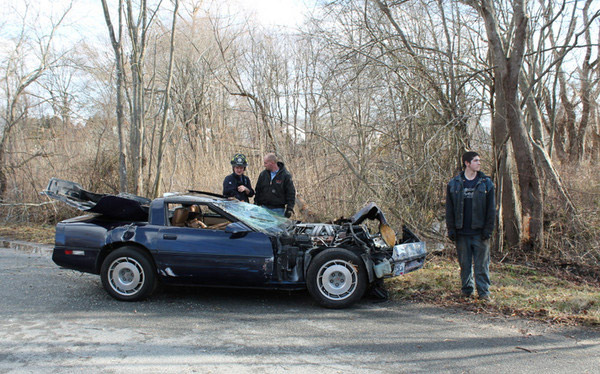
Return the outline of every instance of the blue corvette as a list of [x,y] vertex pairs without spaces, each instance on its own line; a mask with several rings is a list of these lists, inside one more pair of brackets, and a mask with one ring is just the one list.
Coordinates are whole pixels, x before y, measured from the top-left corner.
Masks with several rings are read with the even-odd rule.
[[[174,194],[152,200],[128,194],[111,195],[91,193],[76,183],[52,178],[43,194],[85,211],[89,214],[57,223],[53,261],[59,266],[100,275],[104,289],[115,299],[126,301],[142,300],[152,294],[158,282],[165,284],[282,289],[306,289],[320,305],[330,308],[344,308],[358,301],[370,287],[381,287],[382,279],[404,274],[422,268],[426,254],[425,244],[405,227],[399,240],[387,223],[381,210],[373,203],[367,205],[352,217],[332,224],[320,223],[298,223],[274,214],[261,207],[204,193]],[[364,224],[365,220],[379,220],[379,232],[372,235]]]

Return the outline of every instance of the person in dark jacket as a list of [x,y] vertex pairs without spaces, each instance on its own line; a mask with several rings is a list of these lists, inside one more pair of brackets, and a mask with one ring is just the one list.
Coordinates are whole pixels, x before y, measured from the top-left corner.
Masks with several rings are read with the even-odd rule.
[[[447,185],[446,204],[446,222],[449,238],[456,243],[462,285],[461,290],[464,297],[472,297],[475,284],[480,300],[490,300],[490,277],[489,273],[490,251],[489,240],[494,229],[495,219],[494,185],[490,178],[480,171],[482,161],[476,152],[465,152],[462,157],[465,170],[451,180]],[[474,283],[472,268],[474,264],[475,282]]]
[[249,197],[253,197],[255,193],[251,186],[251,181],[244,173],[247,166],[247,160],[245,155],[241,154],[235,154],[231,161],[231,164],[234,172],[226,177],[223,182],[223,195],[226,197],[233,197],[240,201],[249,202]]
[[264,158],[264,165],[265,169],[259,175],[256,185],[256,195],[254,202],[258,205],[263,206],[279,214],[289,218],[293,212],[295,201],[295,197],[296,191],[293,183],[291,174],[287,170],[283,162],[278,162],[274,153],[268,153]]

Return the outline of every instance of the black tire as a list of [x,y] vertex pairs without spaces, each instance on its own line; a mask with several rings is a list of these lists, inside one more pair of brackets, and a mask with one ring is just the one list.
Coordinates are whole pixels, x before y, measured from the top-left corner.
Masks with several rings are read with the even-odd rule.
[[323,307],[337,309],[345,308],[353,304],[362,298],[367,288],[367,273],[363,262],[358,255],[346,249],[334,248],[330,248],[318,254],[309,265],[306,281],[308,290],[311,296]]
[[156,273],[155,268],[151,260],[141,250],[131,247],[123,247],[112,252],[106,257],[101,267],[101,278],[103,286],[110,296],[121,301],[136,301],[141,300],[149,296],[154,291],[156,283]]

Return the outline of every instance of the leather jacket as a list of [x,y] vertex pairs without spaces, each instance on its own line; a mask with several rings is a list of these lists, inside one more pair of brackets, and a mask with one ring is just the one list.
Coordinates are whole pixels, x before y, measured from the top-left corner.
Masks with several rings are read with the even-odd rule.
[[[493,231],[495,223],[495,196],[494,185],[491,179],[482,172],[478,172],[479,179],[475,187],[472,204],[472,218],[471,229],[481,229],[483,238],[489,238]],[[463,229],[464,193],[464,185],[463,187],[464,171],[448,182],[446,197],[446,223],[449,235],[454,236],[458,230]]]

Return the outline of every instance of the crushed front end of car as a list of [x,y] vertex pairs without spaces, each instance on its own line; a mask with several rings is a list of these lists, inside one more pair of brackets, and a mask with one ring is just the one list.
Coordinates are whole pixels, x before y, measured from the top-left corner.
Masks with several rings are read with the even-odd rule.
[[[342,248],[350,249],[359,254],[364,262],[370,284],[382,279],[399,276],[422,268],[427,254],[425,242],[419,239],[407,226],[403,227],[399,238],[389,225],[381,209],[374,203],[369,203],[348,219],[341,219],[332,224],[318,223],[300,223],[295,226],[293,234],[297,237],[302,236],[310,238],[313,247]],[[372,234],[364,223],[367,219],[379,221],[379,232]]]

